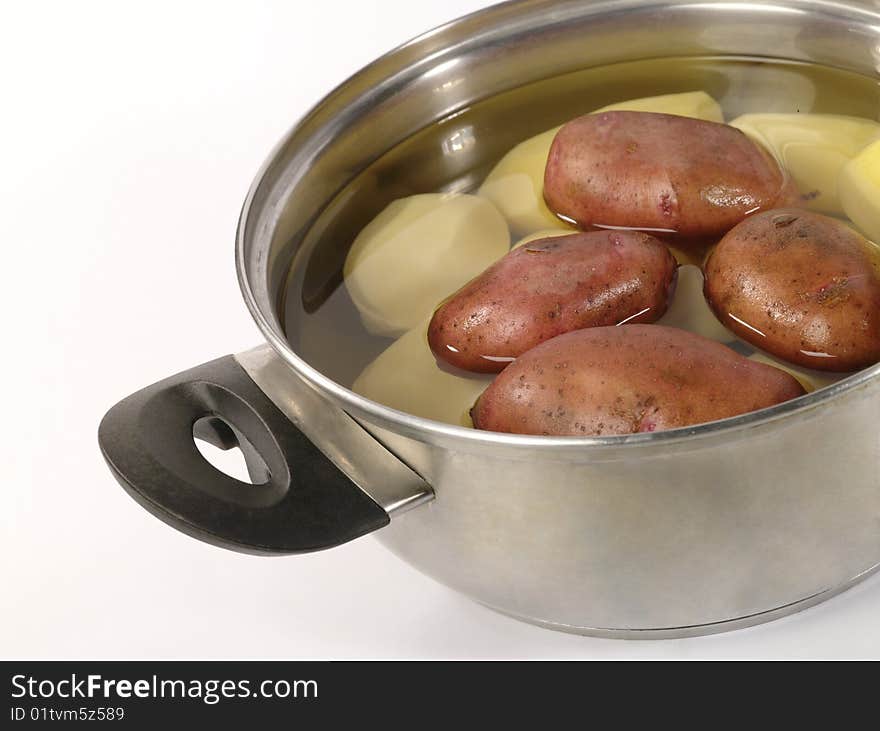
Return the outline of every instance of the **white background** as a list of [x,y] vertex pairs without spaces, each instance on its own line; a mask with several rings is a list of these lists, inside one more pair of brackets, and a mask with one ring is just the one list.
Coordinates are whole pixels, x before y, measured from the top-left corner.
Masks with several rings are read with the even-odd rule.
[[267,559],[229,553],[185,537],[149,516],[118,487],[100,458],[95,432],[103,412],[120,397],[189,366],[257,344],[260,337],[239,297],[233,265],[233,236],[239,207],[256,170],[282,132],[326,92],[373,58],[419,32],[487,4],[478,0],[445,0],[441,3],[382,0],[234,3],[80,2],[8,4],[0,28],[0,187],[4,364],[3,454],[0,505],[0,656],[46,658],[468,657],[529,658],[864,657],[880,655],[880,579],[874,578],[824,605],[762,627],[707,638],[650,642],[599,640],[549,632],[497,615],[421,576],[368,537],[329,552],[299,557]]

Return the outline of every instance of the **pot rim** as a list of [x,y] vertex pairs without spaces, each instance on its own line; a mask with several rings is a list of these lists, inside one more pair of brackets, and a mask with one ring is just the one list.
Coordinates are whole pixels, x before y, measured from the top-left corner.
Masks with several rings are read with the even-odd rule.
[[[254,201],[268,171],[288,141],[300,131],[306,121],[334,97],[378,64],[392,60],[406,50],[441,33],[471,21],[503,12],[516,5],[530,4],[530,0],[508,0],[440,25],[415,37],[380,56],[336,86],[308,110],[285,134],[273,148],[257,172],[243,203],[237,226],[235,250],[237,277],[243,298],[253,318],[266,340],[291,369],[313,387],[354,415],[399,433],[423,437],[427,435],[466,443],[470,446],[501,446],[527,448],[561,448],[581,451],[588,449],[647,446],[660,446],[742,431],[777,421],[788,420],[834,401],[880,376],[880,362],[833,384],[774,406],[719,420],[658,432],[586,437],[567,437],[511,434],[467,428],[416,416],[378,403],[356,393],[317,370],[298,355],[265,315],[246,275],[245,247],[247,224],[253,212]],[[865,12],[868,8],[856,3],[851,9]],[[772,2],[771,7],[782,9]]]

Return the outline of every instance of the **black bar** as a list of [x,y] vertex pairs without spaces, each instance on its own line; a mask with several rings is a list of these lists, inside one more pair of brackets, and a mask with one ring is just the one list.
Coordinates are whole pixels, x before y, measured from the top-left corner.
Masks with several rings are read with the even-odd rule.
[[87,721],[159,729],[177,729],[182,722],[217,723],[224,729],[235,723],[247,724],[242,728],[274,728],[274,722],[319,722],[356,717],[369,728],[391,715],[398,717],[407,712],[429,719],[450,711],[464,722],[469,708],[515,708],[537,704],[554,708],[602,704],[604,690],[596,676],[605,677],[608,686],[619,684],[619,675],[578,663],[450,662],[266,661],[21,661],[0,661],[7,705],[0,712],[0,728],[15,728],[45,722]]

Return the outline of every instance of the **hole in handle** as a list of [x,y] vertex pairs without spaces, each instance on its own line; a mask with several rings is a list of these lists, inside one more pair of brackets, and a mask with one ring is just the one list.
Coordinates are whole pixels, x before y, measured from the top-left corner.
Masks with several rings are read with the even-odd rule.
[[211,415],[197,420],[193,425],[193,437],[195,445],[202,457],[217,470],[248,485],[259,486],[265,485],[270,479],[269,469],[262,457],[242,433],[232,425],[221,418]]

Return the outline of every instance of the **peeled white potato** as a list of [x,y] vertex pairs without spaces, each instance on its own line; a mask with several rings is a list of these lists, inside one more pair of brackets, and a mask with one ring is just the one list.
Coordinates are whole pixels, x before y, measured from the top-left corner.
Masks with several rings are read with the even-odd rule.
[[426,334],[429,318],[424,318],[412,329],[399,338],[364,369],[352,386],[353,391],[389,407],[418,416],[455,425],[471,427],[470,408],[492,380],[493,375],[459,375],[440,367],[429,347]]
[[675,294],[666,313],[658,320],[657,324],[683,329],[722,343],[728,343],[736,340],[736,336],[722,325],[714,315],[706,302],[703,292],[704,279],[700,268],[691,264],[679,266]]
[[507,219],[514,235],[520,236],[542,229],[563,227],[567,224],[550,211],[543,198],[543,185],[544,171],[551,144],[560,127],[556,127],[521,143],[508,152],[492,170],[477,193],[491,200]]
[[730,122],[772,153],[784,168],[788,170],[801,193],[807,196],[807,206],[814,210],[831,214],[841,214],[843,210],[838,183],[838,179],[844,167],[870,143],[880,138],[880,123],[863,118],[825,114],[745,114]]
[[[491,200],[507,219],[515,236],[521,236],[547,228],[563,228],[568,225],[552,213],[544,202],[543,191],[544,170],[551,145],[559,126],[522,142],[507,153],[491,171],[477,193]],[[724,120],[719,106],[706,92],[698,91],[649,97],[625,101],[597,109],[594,113],[608,111],[643,111],[673,114],[720,122]]]
[[843,209],[848,218],[859,228],[866,237],[880,244],[880,140],[866,147],[851,161],[845,165],[838,180],[838,189]]
[[775,367],[788,373],[798,380],[808,393],[829,385],[843,378],[846,374],[816,371],[792,365],[774,358],[762,352],[756,352],[748,356],[749,359]]
[[471,195],[424,194],[395,200],[361,231],[350,249],[344,267],[345,284],[366,328],[372,333],[389,336],[399,335],[414,327],[440,302],[505,254],[509,250],[510,238],[505,219],[488,199]]

